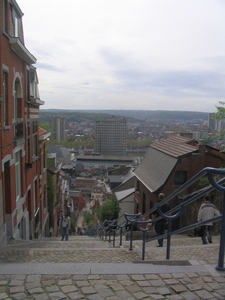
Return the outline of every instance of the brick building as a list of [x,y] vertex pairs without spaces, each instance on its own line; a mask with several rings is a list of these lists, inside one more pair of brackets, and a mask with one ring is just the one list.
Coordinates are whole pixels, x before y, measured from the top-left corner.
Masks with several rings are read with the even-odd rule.
[[28,50],[25,46],[23,32],[22,18],[23,14],[20,8],[15,0],[2,0],[0,7],[0,64],[1,68],[0,77],[0,119],[1,123],[0,132],[0,156],[1,160],[0,183],[0,244],[4,246],[9,238],[16,238],[27,239],[36,237],[36,230],[41,219],[40,212],[41,203],[40,190],[40,165],[38,144],[39,138],[38,130],[39,126],[39,107],[45,103],[40,99],[38,91],[38,79],[36,69],[33,65],[36,63],[36,59]]
[[47,132],[43,129],[39,127],[39,162],[38,166],[39,182],[39,189],[40,207],[39,211],[35,217],[36,226],[36,230],[35,232],[36,236],[48,236],[49,234],[49,214],[48,210],[47,191],[47,140],[51,134],[51,133]]
[[[136,178],[135,183],[135,198],[136,200],[134,212],[143,214],[150,210],[157,201],[158,194],[162,192],[167,196],[174,192],[177,188],[183,184],[204,168],[207,167],[219,168],[224,166],[225,158],[225,154],[211,147],[205,145],[201,145],[191,139],[177,135],[151,145],[148,150],[143,160],[134,172]],[[182,196],[182,198],[192,193],[198,189],[198,182],[187,189]],[[178,196],[176,199],[172,199],[171,204],[173,208],[179,201]],[[174,227],[178,226],[174,220]]]

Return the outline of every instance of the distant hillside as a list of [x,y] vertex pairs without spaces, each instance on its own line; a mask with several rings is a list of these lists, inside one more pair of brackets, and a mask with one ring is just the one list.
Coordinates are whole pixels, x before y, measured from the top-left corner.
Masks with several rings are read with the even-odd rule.
[[173,121],[171,120],[178,121],[191,121],[208,120],[208,113],[202,112],[178,111],[168,111],[158,110],[154,111],[148,110],[68,110],[46,109],[48,110],[40,109],[40,115],[43,121],[48,121],[51,116],[63,115],[67,121],[74,121],[79,123],[83,121],[88,119],[94,122],[97,118],[109,115],[115,115],[122,116],[127,118],[129,122],[152,121]]

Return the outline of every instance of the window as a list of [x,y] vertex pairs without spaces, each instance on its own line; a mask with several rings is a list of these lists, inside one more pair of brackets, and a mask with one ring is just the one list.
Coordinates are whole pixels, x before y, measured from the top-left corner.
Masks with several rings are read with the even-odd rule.
[[3,107],[4,105],[3,112],[4,110],[3,123],[4,125],[8,125],[8,73],[4,71],[3,74]]
[[32,145],[33,143],[32,148],[32,152],[33,150],[32,154],[34,159],[37,155],[37,135],[35,135],[37,134],[33,135],[32,140]]
[[16,159],[15,163],[15,167],[16,183],[16,200],[18,200],[21,196],[21,151],[18,151],[15,155],[15,159]]
[[187,172],[185,171],[176,171],[175,174],[175,183],[176,185],[180,185],[185,183],[187,179]]
[[20,81],[17,77],[15,81],[14,94],[14,111],[15,119],[17,119],[21,117],[21,102],[19,98],[21,93],[20,91],[21,89],[20,85]]
[[7,0],[3,0],[3,30],[7,35],[8,33],[8,2]]
[[19,26],[18,23],[19,23],[18,19],[15,15],[14,21],[15,23],[14,24],[15,28],[14,26],[15,33],[15,37],[18,37],[19,28],[18,30]]

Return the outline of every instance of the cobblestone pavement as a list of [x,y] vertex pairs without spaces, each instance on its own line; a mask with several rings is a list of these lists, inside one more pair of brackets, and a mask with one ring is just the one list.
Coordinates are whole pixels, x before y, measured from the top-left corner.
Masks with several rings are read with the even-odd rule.
[[104,299],[109,300],[130,299],[184,299],[188,300],[197,299],[225,299],[225,272],[214,269],[218,263],[219,237],[213,237],[213,244],[202,245],[200,238],[193,238],[182,236],[172,238],[170,260],[165,260],[166,252],[166,247],[157,248],[155,241],[146,245],[145,261],[141,261],[142,253],[142,241],[134,241],[132,245],[133,251],[129,250],[131,242],[123,240],[123,245],[119,246],[119,238],[116,239],[115,248],[106,240],[81,236],[70,236],[70,241],[60,241],[60,237],[35,241],[11,241],[6,248],[0,248],[0,299],[36,299],[41,300],[50,299],[86,299],[99,300]]

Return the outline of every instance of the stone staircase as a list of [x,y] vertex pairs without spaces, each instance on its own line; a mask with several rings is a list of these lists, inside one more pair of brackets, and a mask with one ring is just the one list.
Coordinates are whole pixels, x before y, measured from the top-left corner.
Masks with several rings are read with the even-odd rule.
[[[130,251],[130,241],[123,239],[122,246],[119,246],[119,238],[117,235],[114,248],[112,242],[95,237],[73,235],[69,237],[69,241],[61,241],[61,236],[29,241],[19,240],[10,240],[6,248],[0,250],[0,263],[6,262],[23,263],[27,262],[44,263],[48,262],[63,263],[135,263],[139,262],[144,263],[157,263],[162,264],[163,260],[167,265],[166,258],[166,240],[164,248],[156,248],[157,243],[156,241],[146,244],[145,261],[142,261],[142,241],[138,240],[133,241],[132,246],[132,251]],[[219,237],[214,237],[213,244],[202,245],[200,238],[193,238],[183,235],[172,236],[171,242],[170,259],[174,263],[180,261],[200,260],[202,262],[209,264],[217,264],[218,260]]]

